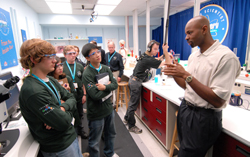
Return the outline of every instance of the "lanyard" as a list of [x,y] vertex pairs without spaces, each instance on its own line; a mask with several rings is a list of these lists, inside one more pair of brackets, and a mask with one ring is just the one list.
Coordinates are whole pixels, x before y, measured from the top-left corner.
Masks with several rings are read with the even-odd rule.
[[100,63],[99,69],[97,69],[93,66],[91,64],[90,62],[90,67],[95,68],[93,69],[97,70],[98,74],[101,68],[101,64]]
[[66,62],[66,63],[71,74],[73,81],[74,82],[75,82],[75,78],[76,66],[76,61],[74,64],[74,74],[73,74],[71,69],[67,61]]
[[46,81],[44,81],[35,75],[33,73],[32,76],[33,76],[47,87],[54,95],[58,101],[60,106],[61,104],[61,102],[59,98],[60,98],[58,93],[56,89],[53,84],[49,81],[49,83],[50,83],[54,90],[54,93],[53,90],[44,82]]
[[110,52],[108,55],[108,65],[110,65],[110,62],[113,57],[116,53],[116,50],[110,58]]

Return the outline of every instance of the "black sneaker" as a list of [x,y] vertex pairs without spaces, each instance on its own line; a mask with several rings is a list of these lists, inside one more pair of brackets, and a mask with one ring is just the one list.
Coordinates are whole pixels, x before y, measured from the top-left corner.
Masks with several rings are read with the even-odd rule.
[[131,128],[130,127],[129,132],[133,132],[137,134],[138,134],[142,133],[142,129],[141,129],[136,126],[135,126]]

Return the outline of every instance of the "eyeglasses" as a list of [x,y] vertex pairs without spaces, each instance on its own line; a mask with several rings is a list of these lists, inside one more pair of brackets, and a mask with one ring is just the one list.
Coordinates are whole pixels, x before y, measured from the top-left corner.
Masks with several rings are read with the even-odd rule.
[[55,59],[56,55],[57,54],[44,54],[43,56],[48,58],[49,59]]
[[65,54],[68,55],[74,55],[72,54],[76,55],[76,52],[69,52]]
[[63,63],[59,63],[57,64],[56,64],[55,68],[56,66],[56,68],[60,66],[63,66]]
[[89,55],[87,56],[89,57],[96,54],[100,54],[100,52],[102,51],[98,50],[97,51],[92,53]]

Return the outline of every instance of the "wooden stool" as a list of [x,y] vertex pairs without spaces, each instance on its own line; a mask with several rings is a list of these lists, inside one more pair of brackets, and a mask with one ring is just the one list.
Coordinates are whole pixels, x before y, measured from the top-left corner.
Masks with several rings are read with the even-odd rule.
[[[179,152],[179,149],[177,145],[175,144],[179,142],[179,140],[176,140],[178,134],[177,129],[177,120],[176,118],[174,130],[172,138],[172,140],[169,153],[169,157],[173,157],[174,149],[176,148]],[[177,117],[178,112],[177,110],[175,114],[176,116]]]
[[[120,99],[119,98],[121,97],[121,105],[122,107],[124,103],[122,102],[125,101],[126,107],[127,110],[128,106],[128,98],[130,98],[130,96],[128,86],[128,82],[121,81],[123,82],[118,82],[117,95],[117,97],[116,102],[117,100],[116,107],[116,112],[118,112],[118,107],[119,101]],[[128,91],[128,95],[127,93]]]

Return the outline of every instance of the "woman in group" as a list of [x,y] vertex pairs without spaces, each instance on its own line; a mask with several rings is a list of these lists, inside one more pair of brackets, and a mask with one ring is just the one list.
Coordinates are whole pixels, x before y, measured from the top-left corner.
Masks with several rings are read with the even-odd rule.
[[[75,95],[76,93],[75,86],[74,88],[73,80],[68,76],[64,73],[63,72],[63,63],[62,63],[60,58],[56,56],[55,57],[56,61],[54,71],[51,72],[47,75],[54,77],[57,81],[58,79],[59,84],[60,84],[67,90]],[[74,127],[75,125],[75,129],[77,132],[77,127],[80,123],[80,118],[78,113],[76,109],[76,112],[73,113],[73,117],[75,118],[75,122]],[[65,81],[62,80],[64,79]]]

